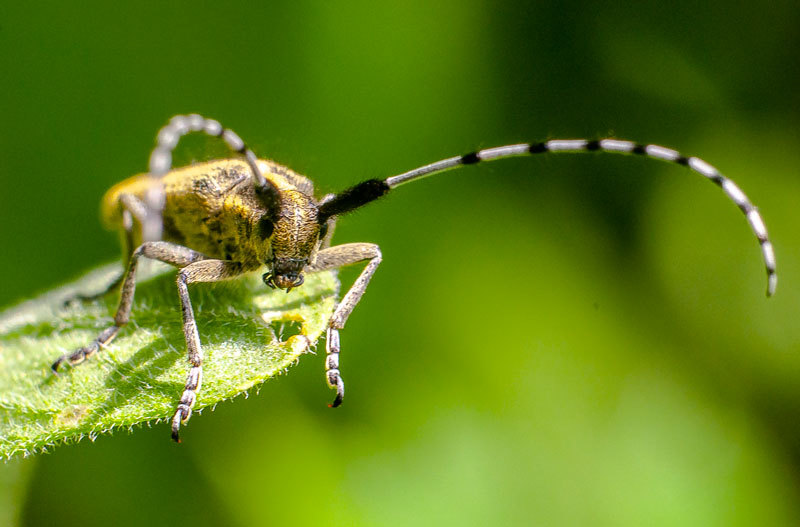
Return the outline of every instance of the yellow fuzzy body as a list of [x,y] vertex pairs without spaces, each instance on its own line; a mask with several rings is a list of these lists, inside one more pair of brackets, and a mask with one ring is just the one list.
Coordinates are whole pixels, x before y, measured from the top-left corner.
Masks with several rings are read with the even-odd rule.
[[[163,239],[199,251],[211,258],[240,262],[245,269],[256,269],[271,257],[274,246],[290,245],[309,238],[309,229],[316,231],[316,203],[313,197],[313,185],[307,178],[271,161],[259,160],[259,166],[265,178],[280,191],[282,204],[279,211],[267,210],[262,200],[256,195],[248,166],[242,161],[229,159],[206,162],[172,170],[162,178],[166,199],[163,211]],[[129,194],[141,200],[153,182],[149,175],[141,174],[123,181],[111,188],[103,198],[101,210],[102,219],[108,228],[122,230],[122,194]],[[267,235],[258,222],[270,214],[277,218],[274,231]],[[141,243],[141,230],[136,221],[133,232],[133,249]],[[294,249],[307,256],[316,249],[305,243]]]

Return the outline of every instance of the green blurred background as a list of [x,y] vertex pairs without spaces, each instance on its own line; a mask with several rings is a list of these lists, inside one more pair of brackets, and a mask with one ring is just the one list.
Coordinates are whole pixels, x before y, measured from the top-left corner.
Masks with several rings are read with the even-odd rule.
[[[780,281],[776,298],[767,300],[758,246],[741,214],[715,186],[687,170],[638,158],[596,155],[517,159],[472,167],[410,186],[340,222],[335,240],[379,242],[385,260],[343,334],[342,370],[349,394],[342,408],[330,411],[321,355],[310,356],[252,397],[225,404],[192,420],[181,446],[171,444],[165,425],[115,434],[0,466],[0,524],[35,525],[614,525],[800,525],[800,357],[798,228],[800,88],[800,7],[795,0],[760,3],[644,1],[627,7],[615,2],[408,1],[392,6],[373,2],[211,3],[7,2],[0,7],[0,247],[0,306],[46,290],[118,255],[116,237],[98,224],[97,203],[108,186],[145,168],[156,130],[175,113],[201,112],[236,130],[257,151],[315,179],[321,194],[481,147],[551,138],[618,137],[662,144],[702,156],[738,182],[762,211],[777,250]],[[341,275],[348,285],[357,273],[351,269]]]

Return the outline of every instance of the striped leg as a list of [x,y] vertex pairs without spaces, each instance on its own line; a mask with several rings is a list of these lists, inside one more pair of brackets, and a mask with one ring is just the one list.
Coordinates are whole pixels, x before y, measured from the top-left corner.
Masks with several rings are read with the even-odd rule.
[[81,363],[111,341],[116,336],[120,329],[128,323],[135,291],[136,270],[139,258],[143,256],[148,258],[158,260],[179,267],[184,267],[194,262],[202,260],[206,257],[198,252],[176,244],[165,242],[145,242],[132,253],[122,284],[119,306],[114,317],[114,324],[104,330],[88,345],[78,349],[72,353],[63,355],[52,364],[51,369],[55,374],[64,362],[74,365]]
[[180,426],[188,421],[191,415],[202,380],[202,369],[203,355],[198,331],[188,291],[188,284],[202,282],[215,282],[234,278],[242,273],[242,265],[236,262],[208,259],[193,263],[185,267],[178,273],[177,284],[182,309],[183,329],[187,347],[188,359],[190,366],[184,389],[172,421],[172,437],[174,441],[180,442],[179,432]]
[[326,347],[326,378],[330,387],[338,390],[334,402],[329,406],[337,407],[341,404],[344,396],[344,385],[339,369],[339,357],[340,347],[339,330],[343,329],[349,316],[360,300],[366,290],[372,276],[381,262],[382,258],[378,245],[367,243],[350,243],[324,249],[319,252],[313,265],[309,266],[308,272],[315,272],[329,269],[333,269],[369,260],[367,265],[337,306],[332,316],[327,330]]

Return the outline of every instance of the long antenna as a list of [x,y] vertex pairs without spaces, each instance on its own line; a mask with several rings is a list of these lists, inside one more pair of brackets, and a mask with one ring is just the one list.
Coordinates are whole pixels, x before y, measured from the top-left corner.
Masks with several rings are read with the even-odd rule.
[[218,121],[206,118],[198,114],[176,115],[157,133],[157,144],[151,154],[149,162],[149,173],[156,180],[145,195],[145,203],[153,214],[148,214],[143,222],[142,231],[144,241],[151,241],[160,240],[162,226],[161,215],[164,205],[164,189],[160,179],[171,170],[172,162],[172,152],[182,137],[193,132],[203,132],[211,136],[222,138],[233,151],[243,155],[252,172],[253,182],[256,190],[262,192],[270,190],[271,186],[263,175],[257,164],[257,157],[253,152],[235,132],[222,126]]
[[717,184],[745,215],[752,230],[759,242],[768,278],[767,296],[774,294],[777,282],[775,254],[763,220],[757,209],[738,186],[730,179],[724,176],[714,167],[700,158],[691,156],[687,157],[672,149],[652,144],[644,145],[625,140],[611,139],[593,140],[571,139],[567,140],[553,140],[537,143],[509,145],[485,149],[435,162],[383,180],[375,179],[360,183],[331,198],[320,206],[320,217],[324,219],[351,211],[384,195],[398,186],[461,166],[511,157],[547,153],[569,153],[602,152],[621,154],[636,154],[676,164],[685,166]]

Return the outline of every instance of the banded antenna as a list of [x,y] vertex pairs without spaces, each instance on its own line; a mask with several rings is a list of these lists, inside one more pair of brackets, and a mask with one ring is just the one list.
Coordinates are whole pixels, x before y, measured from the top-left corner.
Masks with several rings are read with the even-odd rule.
[[386,194],[398,186],[429,176],[462,166],[511,157],[547,153],[568,153],[603,152],[621,154],[636,154],[688,167],[718,185],[745,215],[751,228],[759,242],[768,278],[767,296],[774,294],[777,285],[776,264],[773,246],[769,239],[764,221],[757,209],[738,186],[730,179],[724,176],[714,167],[698,157],[685,156],[672,149],[652,144],[645,145],[625,140],[611,139],[593,140],[572,139],[510,145],[485,149],[435,162],[385,179],[373,179],[362,182],[326,200],[320,205],[319,218],[322,223],[331,217],[352,211]]
[[279,201],[277,190],[265,178],[258,166],[256,155],[235,132],[222,126],[218,121],[206,118],[198,114],[176,115],[157,133],[157,143],[151,154],[149,162],[149,174],[155,180],[145,195],[145,203],[149,210],[142,226],[143,241],[156,241],[161,239],[162,231],[162,213],[165,202],[165,194],[161,178],[172,169],[172,153],[183,136],[193,132],[202,132],[208,135],[222,138],[233,151],[243,155],[252,173],[254,188],[261,194],[266,194],[269,199]]

